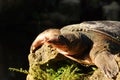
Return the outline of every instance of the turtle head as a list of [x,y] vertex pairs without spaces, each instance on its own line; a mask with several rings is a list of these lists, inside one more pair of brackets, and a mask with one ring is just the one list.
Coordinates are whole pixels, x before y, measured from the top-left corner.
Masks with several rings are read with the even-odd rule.
[[82,44],[83,46],[83,43],[82,38],[80,33],[68,32],[66,33],[61,33],[61,34],[57,36],[57,38],[52,39],[47,42],[52,45],[54,46],[52,47],[55,47],[59,52],[60,53],[64,54],[71,55],[77,54],[83,51]]
[[51,45],[55,48],[56,48],[56,50],[60,53],[64,55],[65,54],[69,54],[70,48],[70,41],[65,37],[67,36],[62,35],[58,35],[57,37],[48,41],[47,43]]

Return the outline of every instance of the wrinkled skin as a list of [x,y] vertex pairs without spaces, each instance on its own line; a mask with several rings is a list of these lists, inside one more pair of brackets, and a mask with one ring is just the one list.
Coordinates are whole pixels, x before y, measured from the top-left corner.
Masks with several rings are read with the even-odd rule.
[[[116,77],[119,71],[119,69],[117,63],[114,58],[114,55],[118,53],[120,53],[120,42],[117,41],[111,38],[111,36],[103,34],[103,33],[98,32],[90,30],[83,30],[76,26],[75,27],[76,30],[72,31],[73,30],[69,30],[72,27],[68,26],[64,28],[64,26],[61,30],[57,29],[50,29],[46,30],[38,35],[34,42],[32,43],[30,51],[33,53],[34,53],[36,49],[40,46],[45,43],[47,43],[51,45],[56,48],[57,51],[62,54],[69,58],[78,62],[79,62],[78,59],[72,58],[70,57],[75,55],[80,56],[85,56],[82,63],[85,64],[93,64],[100,68],[103,73],[110,79],[112,79]],[[80,30],[78,30],[76,28],[79,29]],[[87,53],[88,55],[85,54]],[[109,23],[108,21],[107,23]]]

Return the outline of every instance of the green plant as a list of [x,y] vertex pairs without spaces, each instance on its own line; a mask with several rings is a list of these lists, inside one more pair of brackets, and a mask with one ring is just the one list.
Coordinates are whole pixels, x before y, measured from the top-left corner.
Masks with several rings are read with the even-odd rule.
[[[79,64],[75,62],[67,61],[59,61],[61,62],[53,63],[49,63],[42,65],[36,64],[38,65],[34,65],[30,67],[29,72],[26,70],[21,69],[23,68],[18,69],[14,68],[9,68],[10,71],[14,71],[19,72],[26,74],[29,74],[33,76],[34,80],[88,80],[88,78],[93,72],[96,68],[92,67],[87,67],[87,68],[83,66],[82,66]],[[88,70],[85,70],[86,69]]]
[[[81,66],[81,65],[75,62],[67,61],[59,61],[61,62],[53,63],[48,63],[43,65],[37,66],[33,66],[30,71],[33,71],[29,73],[32,73],[31,76],[32,74],[35,79],[36,80],[81,80],[79,79],[84,80],[88,80],[88,77],[92,74],[95,69],[94,67],[87,67],[87,69],[85,66]],[[84,67],[85,69],[83,69]],[[87,70],[85,70],[86,68]]]
[[26,74],[30,73],[26,70],[21,69],[23,68],[18,69],[14,68],[9,68],[10,71],[14,71],[19,72]]

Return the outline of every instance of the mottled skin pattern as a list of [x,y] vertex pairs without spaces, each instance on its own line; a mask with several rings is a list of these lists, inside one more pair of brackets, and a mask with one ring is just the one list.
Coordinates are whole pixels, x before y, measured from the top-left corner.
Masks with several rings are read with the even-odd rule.
[[74,58],[74,59],[70,57],[73,56],[77,56],[75,55],[82,57],[83,61],[80,63],[87,64],[93,64],[100,68],[103,73],[110,79],[115,78],[119,71],[119,69],[117,63],[114,58],[114,55],[120,53],[120,22],[114,21],[87,21],[89,22],[84,22],[80,24],[70,25],[66,26],[59,30],[60,29],[50,29],[45,31],[41,33],[40,33],[31,46],[31,50],[29,51],[34,52],[37,48],[37,47],[41,46],[43,43],[47,43],[51,45],[56,48],[58,52],[66,56],[67,57],[76,61],[79,62],[79,60]]

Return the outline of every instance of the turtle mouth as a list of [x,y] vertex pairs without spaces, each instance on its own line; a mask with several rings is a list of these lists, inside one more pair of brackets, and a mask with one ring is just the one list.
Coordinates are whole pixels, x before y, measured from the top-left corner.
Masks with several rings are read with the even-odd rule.
[[55,45],[64,45],[69,46],[70,43],[68,39],[67,39],[62,35],[57,36],[56,38],[49,40],[48,39],[48,43]]

